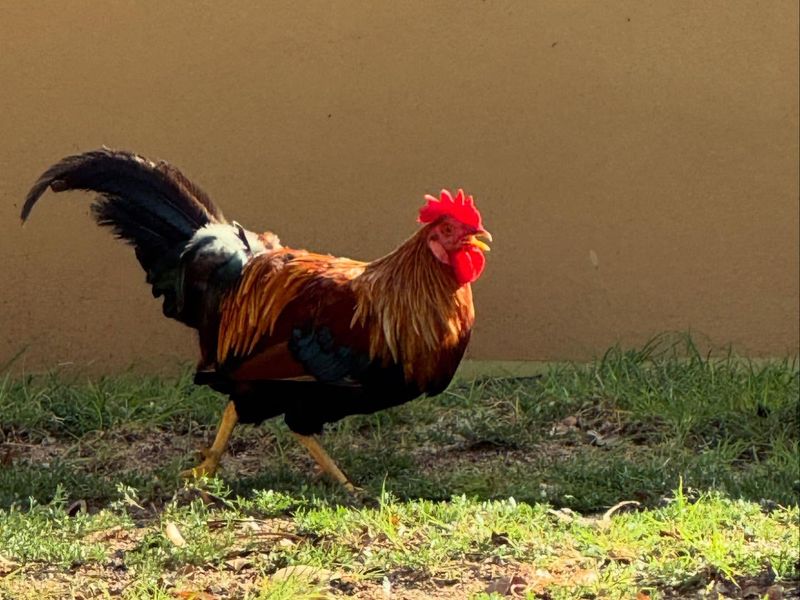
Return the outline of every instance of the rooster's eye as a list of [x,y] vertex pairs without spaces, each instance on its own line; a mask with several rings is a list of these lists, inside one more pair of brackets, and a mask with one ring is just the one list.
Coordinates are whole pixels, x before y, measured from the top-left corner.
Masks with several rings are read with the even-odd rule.
[[442,225],[442,233],[447,236],[449,236],[452,232],[452,227],[450,224],[446,223]]

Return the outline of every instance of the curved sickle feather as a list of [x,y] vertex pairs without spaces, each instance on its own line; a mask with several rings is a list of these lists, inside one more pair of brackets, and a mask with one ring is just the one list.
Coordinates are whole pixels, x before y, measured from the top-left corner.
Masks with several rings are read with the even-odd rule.
[[139,155],[125,151],[117,151],[104,148],[66,157],[46,170],[39,178],[27,194],[21,213],[21,219],[23,223],[27,220],[35,204],[48,188],[55,192],[80,189],[94,191],[106,196],[149,198],[160,200],[184,212],[188,211],[187,217],[197,224],[209,222],[226,222],[221,211],[204,191],[187,179],[179,170],[165,162],[155,163]]

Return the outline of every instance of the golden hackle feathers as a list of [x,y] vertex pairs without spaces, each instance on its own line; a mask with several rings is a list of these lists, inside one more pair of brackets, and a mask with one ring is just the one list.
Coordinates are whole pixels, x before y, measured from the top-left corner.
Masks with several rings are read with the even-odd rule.
[[394,252],[368,265],[363,274],[352,282],[358,300],[352,322],[368,327],[370,335],[370,358],[402,363],[407,379],[414,379],[422,383],[428,381],[437,367],[436,354],[457,346],[474,321],[474,310],[470,285],[459,286],[446,266],[442,265],[427,248],[427,227],[422,229]]

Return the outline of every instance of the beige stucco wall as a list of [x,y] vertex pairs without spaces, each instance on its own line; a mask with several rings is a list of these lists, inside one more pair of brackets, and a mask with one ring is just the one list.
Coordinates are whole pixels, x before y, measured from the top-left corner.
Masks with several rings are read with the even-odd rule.
[[232,217],[252,228],[273,228],[289,244],[361,258],[378,257],[413,232],[422,194],[447,186],[463,186],[476,195],[495,242],[486,273],[476,287],[478,322],[471,351],[472,358],[549,360],[588,358],[615,343],[638,344],[660,331],[692,329],[710,340],[761,357],[798,351],[798,5],[797,0],[682,2],[515,1],[159,2],[44,2],[2,2],[0,40],[0,364],[25,347],[24,366],[30,369],[70,362],[106,371],[132,363],[153,367],[195,355],[191,332],[162,318],[130,250],[91,224],[87,196],[46,196],[25,228],[18,227],[19,202],[39,171],[61,156],[105,144],[170,160],[203,185]]

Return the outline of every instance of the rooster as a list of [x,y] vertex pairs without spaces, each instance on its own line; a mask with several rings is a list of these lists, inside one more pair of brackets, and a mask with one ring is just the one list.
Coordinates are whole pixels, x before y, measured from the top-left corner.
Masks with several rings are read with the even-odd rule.
[[170,164],[105,148],[64,158],[44,172],[28,193],[21,214],[23,224],[44,191],[88,190],[100,193],[90,207],[95,221],[132,246],[156,298],[163,297],[163,314],[197,330],[200,354],[194,381],[230,396],[213,444],[202,452],[203,462],[184,475],[212,475],[217,469],[236,422],[257,423],[282,414],[290,429],[324,471],[353,493],[356,488],[316,440],[325,425],[352,414],[367,414],[421,397],[439,394],[448,386],[466,350],[474,320],[471,286],[483,272],[488,245],[479,237],[492,241],[471,196],[442,190],[438,197],[427,195],[418,215],[419,230],[392,252],[370,263],[284,247],[273,232],[255,233],[226,218],[208,195]]

